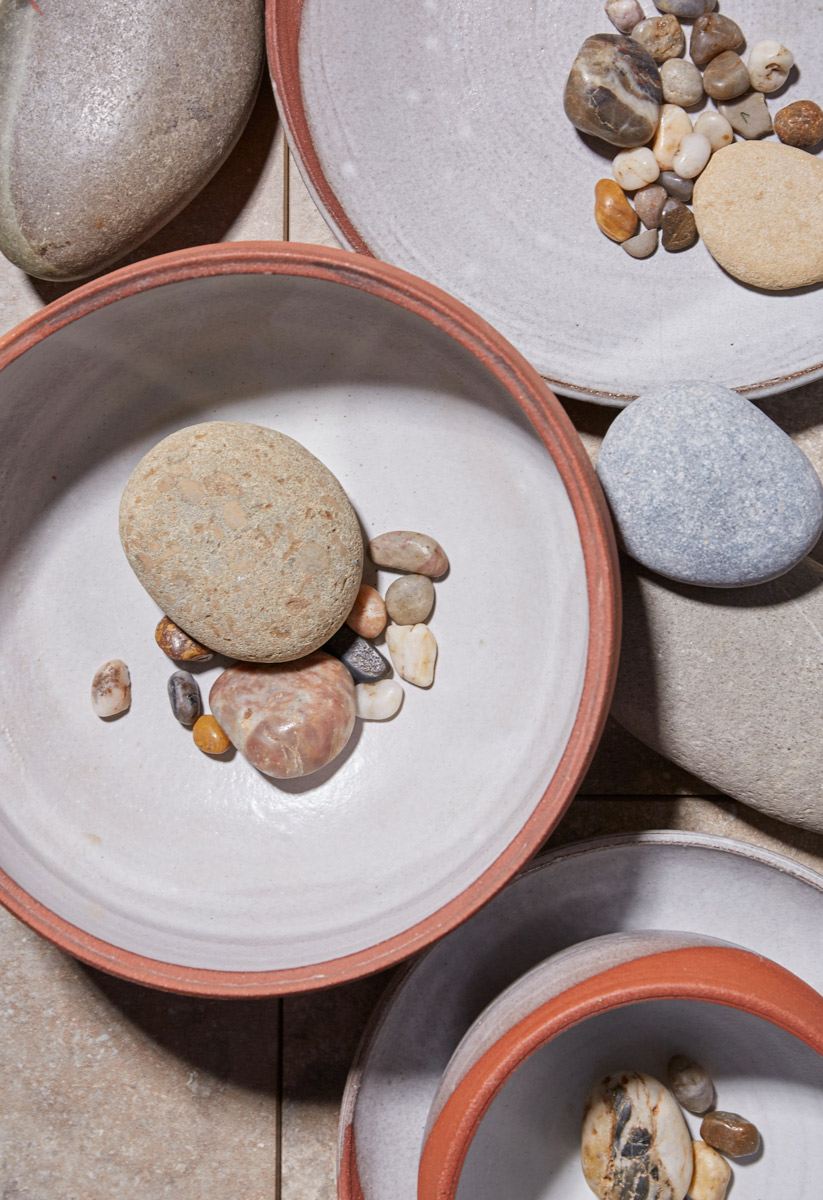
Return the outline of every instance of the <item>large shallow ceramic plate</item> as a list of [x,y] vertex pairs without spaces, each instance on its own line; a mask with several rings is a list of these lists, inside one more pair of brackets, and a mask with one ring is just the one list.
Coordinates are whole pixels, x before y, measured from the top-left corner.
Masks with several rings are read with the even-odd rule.
[[[412,965],[382,1002],[350,1074],[341,1115],[339,1193],[342,1200],[416,1200],[418,1163],[428,1114],[442,1074],[460,1040],[485,1007],[520,976],[557,951],[588,938],[619,931],[645,929],[681,930],[720,938],[769,957],[823,992],[823,878],[779,855],[723,838],[687,833],[659,832],[599,839],[554,851],[527,868],[489,905]],[[730,1063],[722,1094],[744,1107],[746,1069],[734,1072]],[[806,1175],[795,1194],[816,1195],[819,1181],[809,1156]],[[753,1185],[734,1186],[746,1200],[759,1200],[757,1173]],[[663,1036],[642,1050],[644,1064],[659,1056]],[[475,1191],[474,1195],[500,1195],[501,1171],[485,1175],[499,1190]],[[636,1040],[626,1050],[640,1049]]]
[[[375,5],[374,0],[267,0],[270,63],[289,140],[312,194],[343,243],[409,269],[448,290],[493,323],[560,392],[618,405],[652,385],[678,378],[705,378],[757,396],[796,385],[823,374],[823,290],[768,295],[737,283],[716,265],[703,246],[638,262],[601,235],[593,220],[594,183],[610,171],[610,160],[572,128],[562,111],[562,93],[569,67],[585,36],[613,31],[599,0],[570,4],[555,0],[423,0]],[[750,43],[775,37],[794,50],[802,78],[769,104],[773,112],[791,99],[823,99],[823,58],[813,49],[823,43],[823,7],[784,0],[729,0],[722,10],[740,24]]]
[[[160,986],[218,995],[307,989],[366,973],[423,947],[487,900],[534,850],[564,812],[593,751],[610,699],[619,627],[613,540],[602,496],[574,430],[540,378],[482,321],[428,284],[367,258],[317,247],[253,243],[201,248],[143,262],[75,291],[0,341],[0,562],[0,704],[0,899],[65,948],[105,968]],[[451,573],[438,584],[432,626],[441,647],[435,685],[426,691],[407,686],[403,709],[390,723],[362,723],[340,759],[307,779],[278,783],[259,774],[238,755],[230,763],[206,758],[171,716],[164,687],[172,666],[153,642],[158,610],[131,572],[117,538],[119,497],[133,467],[151,446],[178,427],[214,418],[261,423],[297,438],[331,468],[348,491],[369,538],[387,529],[419,528],[440,538],[451,559]],[[93,672],[114,656],[132,669],[132,710],[111,724],[94,717],[89,698]],[[200,678],[205,693],[221,668],[208,665]]]

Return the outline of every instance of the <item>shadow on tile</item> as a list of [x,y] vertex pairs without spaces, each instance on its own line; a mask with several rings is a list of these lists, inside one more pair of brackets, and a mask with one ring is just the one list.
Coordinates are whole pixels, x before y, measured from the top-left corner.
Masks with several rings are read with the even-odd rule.
[[80,968],[100,994],[146,1038],[198,1071],[204,1071],[224,1083],[273,1096],[277,1093],[278,1035],[278,999],[203,999],[162,992],[110,976],[94,968],[79,963]]

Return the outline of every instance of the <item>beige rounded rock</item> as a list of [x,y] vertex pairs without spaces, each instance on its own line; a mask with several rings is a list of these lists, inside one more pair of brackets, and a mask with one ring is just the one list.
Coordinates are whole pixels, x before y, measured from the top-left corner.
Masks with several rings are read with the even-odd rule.
[[695,184],[693,206],[699,234],[714,258],[728,272],[745,283],[770,290],[782,290],[817,283],[823,279],[823,162],[799,149],[774,142],[745,141],[718,150]]
[[124,490],[120,511],[120,535],[125,552],[140,582],[167,615],[203,645],[233,658],[258,662],[287,662],[316,650],[342,625],[355,602],[362,577],[363,547],[358,520],[339,482],[324,465],[296,441],[270,428],[237,422],[212,422],[184,428],[160,442],[138,463]]

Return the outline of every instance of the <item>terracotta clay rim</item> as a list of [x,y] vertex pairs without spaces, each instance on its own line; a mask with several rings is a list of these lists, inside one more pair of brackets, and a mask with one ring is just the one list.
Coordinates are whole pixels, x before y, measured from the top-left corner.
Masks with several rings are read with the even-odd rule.
[[418,1177],[418,1200],[454,1200],[468,1149],[493,1099],[520,1065],[540,1047],[587,1018],[635,1003],[661,999],[687,999],[714,1003],[758,1016],[789,1032],[823,1056],[823,997],[795,975],[770,960],[740,949],[723,946],[694,946],[640,957],[596,974],[536,1008],[500,1037],[461,1079],[441,1110],[423,1146]]
[[281,274],[315,278],[363,290],[415,313],[455,339],[494,375],[523,410],[551,455],[566,488],[576,518],[585,561],[590,617],[588,656],[580,705],[568,743],[548,788],[521,830],[490,867],[457,897],[414,926],[374,946],[322,963],[265,971],[242,972],[183,967],[138,955],[92,936],[49,911],[0,870],[0,902],[31,927],[74,956],[108,972],[150,986],[200,996],[262,996],[307,991],[345,982],[387,967],[418,951],[456,926],[489,900],[536,850],[558,822],[581,782],[603,729],[614,685],[618,658],[621,608],[616,546],[603,493],[570,420],[536,371],[490,326],[456,299],[405,271],[350,252],[296,243],[240,242],[191,248],[132,264],[81,287],[43,309],[0,339],[0,371],[48,335],[98,308],[143,291],[181,281],[224,274]]
[[[294,157],[308,189],[336,234],[345,245],[361,254],[376,255],[352,222],[327,178],[314,143],[309,120],[304,103],[300,78],[300,35],[304,0],[266,0],[266,38],[269,67],[279,113]],[[796,387],[823,374],[823,361],[800,370],[732,389],[745,396],[752,397],[789,387]],[[585,387],[547,375],[543,377],[547,383],[574,398],[615,406],[626,404],[637,398],[637,393],[626,393]]]

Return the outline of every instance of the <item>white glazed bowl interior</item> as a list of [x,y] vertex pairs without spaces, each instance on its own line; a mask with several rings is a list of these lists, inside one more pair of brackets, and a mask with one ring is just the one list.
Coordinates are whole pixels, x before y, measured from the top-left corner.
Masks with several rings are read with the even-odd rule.
[[[288,275],[236,274],[187,279],[119,299],[46,337],[10,364],[2,373],[0,515],[3,740],[0,744],[0,868],[58,916],[116,947],[165,962],[224,971],[256,971],[302,966],[361,951],[405,931],[468,889],[520,831],[552,778],[577,714],[587,657],[589,622],[583,552],[571,504],[551,457],[504,387],[460,344],[414,313],[351,286]],[[119,544],[116,515],[123,486],[139,458],[160,439],[181,426],[215,419],[258,422],[298,438],[340,478],[369,537],[392,528],[420,529],[440,539],[451,559],[451,574],[439,584],[432,624],[441,649],[435,684],[428,692],[406,685],[403,709],[389,724],[363,723],[341,759],[307,779],[278,784],[257,773],[238,755],[229,763],[206,758],[172,717],[164,689],[173,666],[155,646],[153,632],[160,613],[131,572]],[[132,711],[111,723],[92,713],[88,691],[95,669],[113,656],[126,660],[134,682]],[[208,665],[198,675],[205,697],[220,668]]]
[[[675,1053],[685,1053],[703,1064],[714,1079],[718,1108],[738,1112],[756,1123],[762,1137],[761,1151],[749,1159],[730,1160],[734,1177],[729,1194],[735,1200],[760,1200],[772,1196],[817,1196],[823,1163],[823,1058],[800,1040],[762,1018],[711,1003],[691,1000],[655,1000],[626,1006],[584,1021],[535,1052],[516,1070],[492,1102],[470,1146],[460,1179],[456,1200],[578,1200],[592,1200],[580,1166],[580,1140],[585,1096],[592,1083],[607,1073],[628,1069],[642,1070],[665,1082],[667,1061]],[[693,1137],[698,1138],[701,1118],[684,1112]]]

